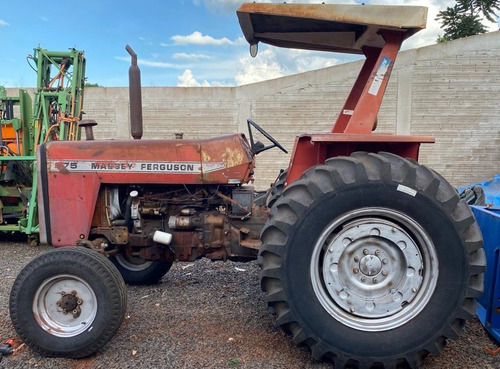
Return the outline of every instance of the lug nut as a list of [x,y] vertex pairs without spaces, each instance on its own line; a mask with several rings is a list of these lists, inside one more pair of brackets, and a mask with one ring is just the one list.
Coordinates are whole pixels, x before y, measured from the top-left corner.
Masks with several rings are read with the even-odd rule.
[[355,256],[354,259],[355,262],[359,262],[359,257],[357,256]]
[[381,272],[383,276],[387,276],[388,274],[389,273],[385,270],[381,270],[383,271]]
[[364,278],[363,276],[361,279],[362,282],[365,282],[366,280],[365,276]]
[[354,268],[353,271],[354,274],[356,274],[360,271],[356,268]]
[[379,255],[380,254],[380,250],[376,250],[375,253],[375,255]]
[[373,283],[377,283],[377,278],[374,278],[372,279]]
[[368,255],[368,253],[369,253],[367,249],[364,249],[363,252],[363,254]]
[[386,258],[385,257],[382,261],[383,264],[387,264],[388,263],[388,259]]

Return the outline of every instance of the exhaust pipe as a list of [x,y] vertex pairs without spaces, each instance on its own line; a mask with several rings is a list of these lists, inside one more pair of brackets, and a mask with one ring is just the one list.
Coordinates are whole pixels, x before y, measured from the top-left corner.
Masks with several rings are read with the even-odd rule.
[[143,133],[142,110],[141,84],[140,75],[140,70],[137,63],[137,56],[130,46],[126,44],[126,51],[131,55],[131,65],[129,69],[129,91],[131,134],[134,139],[141,139]]

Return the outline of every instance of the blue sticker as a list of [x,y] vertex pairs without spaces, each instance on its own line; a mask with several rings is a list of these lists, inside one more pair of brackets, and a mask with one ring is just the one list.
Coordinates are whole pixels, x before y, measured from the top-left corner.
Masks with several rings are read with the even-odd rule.
[[383,57],[378,68],[373,81],[368,92],[368,93],[373,95],[377,95],[379,91],[383,81],[385,75],[391,63],[391,59],[387,58],[388,57]]

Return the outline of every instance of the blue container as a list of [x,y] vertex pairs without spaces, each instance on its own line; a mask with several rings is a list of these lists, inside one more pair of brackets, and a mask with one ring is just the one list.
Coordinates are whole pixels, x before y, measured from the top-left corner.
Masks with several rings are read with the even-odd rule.
[[[487,262],[487,269],[484,276],[485,280],[484,293],[478,300],[477,313],[479,319],[488,332],[500,343],[500,264],[499,260],[500,248],[500,207],[488,208],[480,206],[470,206],[482,232]],[[498,200],[498,191],[496,196],[489,198]]]

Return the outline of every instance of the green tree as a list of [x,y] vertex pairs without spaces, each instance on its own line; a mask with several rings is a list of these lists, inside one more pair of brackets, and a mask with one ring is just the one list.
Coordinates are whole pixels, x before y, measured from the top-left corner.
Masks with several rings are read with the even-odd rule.
[[497,22],[497,16],[495,12],[500,10],[500,1],[492,0],[470,0],[465,2],[470,3],[470,7],[474,7],[477,11],[478,9],[486,19],[492,22]]
[[487,32],[487,28],[483,25],[481,16],[490,21],[495,22],[497,18],[495,11],[500,10],[500,0],[458,0],[454,7],[449,7],[439,12],[436,18],[441,24],[441,27],[444,31],[444,35],[438,35],[437,42],[443,42],[460,38],[479,34]]

